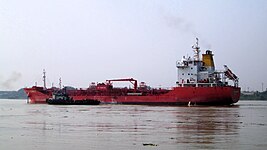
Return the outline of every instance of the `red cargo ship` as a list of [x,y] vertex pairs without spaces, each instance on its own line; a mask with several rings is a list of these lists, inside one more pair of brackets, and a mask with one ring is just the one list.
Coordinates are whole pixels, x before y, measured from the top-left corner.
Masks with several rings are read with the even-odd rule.
[[[238,102],[240,95],[240,87],[238,87],[238,78],[225,64],[223,72],[215,70],[212,51],[208,50],[200,57],[200,47],[198,47],[198,38],[196,44],[192,47],[194,50],[194,54],[193,58],[184,56],[181,61],[177,61],[176,66],[178,70],[178,79],[176,83],[176,86],[170,89],[155,88],[151,88],[143,82],[138,85],[138,81],[132,78],[107,80],[105,83],[99,83],[97,84],[93,83],[86,89],[54,88],[56,87],[46,88],[45,83],[45,71],[44,74],[44,87],[33,86],[33,87],[24,89],[28,96],[28,103],[46,103],[47,100],[55,97],[54,93],[62,91],[75,102],[76,101],[82,101],[89,100],[98,101],[101,103],[124,104],[138,104],[161,105],[190,105],[194,104],[201,105],[229,105]],[[127,81],[133,83],[133,88],[119,88],[113,87],[112,82]],[[229,85],[230,79],[233,83],[233,85]]]

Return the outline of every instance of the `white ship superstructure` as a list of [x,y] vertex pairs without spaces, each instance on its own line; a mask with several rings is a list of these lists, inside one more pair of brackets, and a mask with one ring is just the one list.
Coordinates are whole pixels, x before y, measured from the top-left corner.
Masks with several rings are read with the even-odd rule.
[[216,72],[213,58],[213,54],[211,50],[207,50],[203,55],[202,53],[202,58],[200,58],[200,48],[198,45],[198,38],[195,40],[197,40],[196,44],[192,46],[194,53],[194,54],[193,58],[184,56],[181,60],[182,61],[177,61],[178,77],[177,85],[180,86],[224,86],[228,85],[228,79],[233,80],[235,86],[238,86],[238,77],[234,74],[231,71],[226,65],[224,66],[225,70],[223,71],[217,71]]

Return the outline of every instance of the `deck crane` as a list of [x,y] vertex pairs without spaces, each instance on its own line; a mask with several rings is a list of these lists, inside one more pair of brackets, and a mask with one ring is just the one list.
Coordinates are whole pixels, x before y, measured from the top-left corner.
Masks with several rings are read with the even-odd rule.
[[134,90],[136,93],[137,87],[137,80],[136,80],[132,78],[127,78],[123,79],[116,79],[106,80],[107,83],[111,84],[111,82],[116,81],[128,81],[132,84],[134,85]]

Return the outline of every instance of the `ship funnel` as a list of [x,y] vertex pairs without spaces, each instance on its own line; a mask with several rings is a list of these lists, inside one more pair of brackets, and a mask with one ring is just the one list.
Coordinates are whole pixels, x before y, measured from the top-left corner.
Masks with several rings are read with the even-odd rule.
[[210,72],[214,72],[215,71],[215,67],[213,57],[212,51],[208,50],[207,50],[205,54],[202,54],[202,60],[204,64],[202,65],[205,66],[208,70]]

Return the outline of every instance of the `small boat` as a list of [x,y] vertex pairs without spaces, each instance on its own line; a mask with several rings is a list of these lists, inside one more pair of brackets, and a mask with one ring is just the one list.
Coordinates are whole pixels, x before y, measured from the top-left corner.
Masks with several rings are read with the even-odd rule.
[[100,101],[92,99],[75,100],[67,94],[66,90],[63,89],[53,93],[52,98],[50,98],[46,99],[46,103],[56,105],[99,105],[100,103]]

